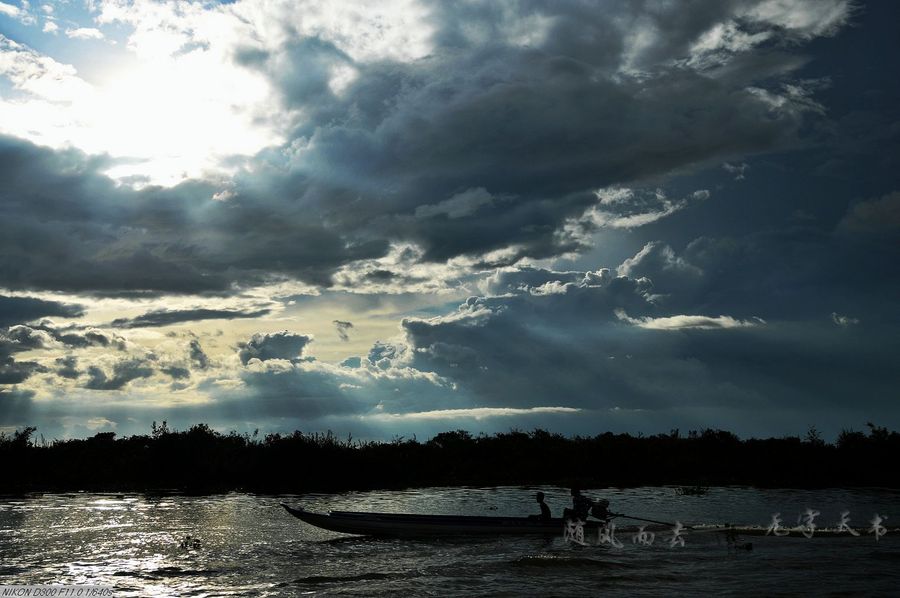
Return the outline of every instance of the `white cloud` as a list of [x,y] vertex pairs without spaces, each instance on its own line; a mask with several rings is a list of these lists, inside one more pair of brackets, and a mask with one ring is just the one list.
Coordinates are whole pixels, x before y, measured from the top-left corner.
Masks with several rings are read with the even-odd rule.
[[735,175],[735,180],[744,180],[746,177],[746,171],[750,169],[750,167],[747,163],[733,164],[726,162],[722,166],[725,171]]
[[[273,1],[265,4],[246,0],[225,4],[115,0],[91,2],[97,26],[112,24],[131,28],[127,43],[132,62],[118,60],[107,72],[93,66],[96,100],[71,107],[49,106],[36,102],[4,107],[11,116],[0,128],[6,132],[52,147],[74,146],[91,153],[105,152],[117,158],[128,158],[107,172],[123,182],[148,177],[149,183],[173,185],[187,178],[232,174],[238,167],[231,156],[251,157],[264,148],[280,144],[293,126],[309,117],[305,109],[288,109],[279,104],[279,93],[259,70],[243,67],[235,57],[247,52],[278,67],[293,64],[299,40],[313,40],[335,50],[336,62],[324,66],[329,89],[341,97],[371,62],[388,61],[415,63],[433,54],[440,9],[416,0],[395,0],[371,4]],[[784,31],[803,38],[827,34],[844,23],[850,12],[846,2],[827,0],[822,8],[810,2],[761,2],[729,12],[696,42],[699,51],[745,51],[768,33]],[[528,47],[545,43],[559,19],[554,10],[523,11],[514,5],[495,7],[500,16],[492,26],[472,18],[455,32],[472,44],[503,43]],[[608,27],[629,30],[627,55],[654,55],[666,38],[648,19],[624,9],[625,17],[609,18]],[[620,215],[595,213],[602,226],[631,228],[647,224],[682,208],[679,202],[671,201],[650,212]],[[420,208],[419,218],[445,213],[450,219],[464,217],[487,205],[490,198],[458,197]],[[76,39],[100,39],[104,34],[94,26],[68,29],[65,34]],[[766,32],[747,34],[733,24],[741,20],[760,24]],[[790,97],[792,106],[799,104],[798,95],[786,90],[778,97]],[[11,4],[1,3],[7,13],[22,12]],[[269,72],[276,83],[283,72]],[[765,101],[779,102],[774,96],[760,96]]]
[[774,39],[797,41],[832,35],[848,22],[854,10],[851,2],[847,0],[764,0],[760,2],[749,2],[737,8],[729,17],[715,23],[698,37],[690,47],[688,57],[682,64],[700,70],[714,69],[727,63],[735,56],[752,50]]
[[117,428],[117,423],[103,417],[94,417],[87,420],[84,425],[89,429],[94,431],[99,430],[105,428]]
[[844,328],[854,325],[859,324],[860,320],[859,319],[844,315],[840,315],[835,312],[832,312],[831,317],[833,322],[837,325]]
[[754,321],[740,320],[724,315],[716,317],[692,315],[679,315],[655,318],[649,317],[633,318],[628,316],[624,310],[618,309],[614,312],[620,320],[642,328],[654,330],[684,330],[689,329],[712,330],[755,327],[764,322],[759,318]]
[[71,39],[104,39],[103,33],[99,30],[95,28],[91,28],[79,27],[81,28],[67,29],[65,35]]
[[44,24],[42,31],[45,33],[56,33],[59,28],[57,24],[53,21],[47,20]]
[[664,271],[680,278],[702,276],[702,270],[676,255],[674,251],[670,246],[657,241],[652,241],[645,244],[643,248],[635,255],[624,260],[622,264],[617,268],[617,273],[621,276],[639,277],[642,271],[646,270],[648,262],[652,264],[657,271]]
[[439,420],[472,419],[478,421],[489,418],[533,415],[544,414],[569,414],[581,412],[583,409],[567,407],[550,406],[546,407],[518,408],[477,407],[473,408],[448,409],[403,413],[378,413],[366,416],[365,419],[371,419],[385,422],[411,420]]
[[[89,98],[93,92],[92,87],[78,76],[76,70],[73,66],[61,63],[47,56],[41,54],[0,34],[0,76],[4,76],[12,83],[14,88],[38,99],[31,106],[47,106],[44,101],[59,103],[73,103]],[[28,118],[23,122],[15,117],[29,112],[29,105],[21,101],[9,102],[0,99],[0,106],[4,103],[9,110],[8,117],[0,119],[0,128],[9,130],[10,125],[18,125],[24,129],[35,125],[34,118]],[[23,132],[20,129],[8,132]],[[51,110],[56,111],[55,105]],[[20,111],[15,108],[25,109]]]
[[74,146],[87,152],[128,158],[107,170],[107,174],[122,179],[136,175],[147,177],[152,184],[174,184],[184,179],[233,169],[220,164],[220,159],[236,155],[248,156],[280,140],[280,133],[257,124],[257,116],[268,97],[268,85],[260,76],[232,65],[226,56],[206,51],[198,51],[175,57],[163,56],[128,66],[91,85],[79,77],[75,68],[0,35],[0,75],[7,76],[23,97],[1,100],[0,131],[56,148]]
[[394,243],[383,258],[354,261],[341,267],[333,277],[334,283],[332,289],[364,294],[381,293],[394,294],[409,293],[432,294],[451,294],[468,293],[459,281],[469,275],[471,261],[464,258],[453,259],[445,263],[420,262],[424,252],[418,245],[406,243]]
[[5,3],[6,2],[0,2],[0,14],[10,17],[14,18],[20,15],[20,11],[17,6]]
[[746,7],[738,11],[738,16],[759,23],[782,28],[791,34],[804,39],[833,34],[848,22],[854,11],[853,4],[847,0],[765,0]]
[[598,202],[587,211],[579,220],[586,221],[599,228],[613,228],[626,229],[635,228],[649,224],[671,215],[688,207],[695,202],[702,201],[710,197],[710,192],[704,189],[695,191],[686,197],[677,200],[669,199],[663,189],[646,190],[617,187],[609,187],[595,191]]

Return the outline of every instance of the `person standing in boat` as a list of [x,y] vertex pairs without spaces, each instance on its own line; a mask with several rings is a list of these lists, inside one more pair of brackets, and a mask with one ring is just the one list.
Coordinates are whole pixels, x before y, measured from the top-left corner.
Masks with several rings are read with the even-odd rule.
[[552,519],[552,515],[549,507],[544,501],[545,497],[544,493],[539,491],[535,495],[536,500],[540,507],[541,512],[540,515],[533,515],[528,517],[532,518],[536,518],[542,520],[548,520]]

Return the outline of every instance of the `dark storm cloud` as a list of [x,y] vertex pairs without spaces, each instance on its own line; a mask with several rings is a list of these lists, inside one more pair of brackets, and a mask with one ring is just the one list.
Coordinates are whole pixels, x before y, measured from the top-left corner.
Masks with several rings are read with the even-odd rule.
[[71,318],[80,317],[83,313],[83,306],[43,300],[30,297],[13,297],[0,295],[0,328],[16,324],[23,323],[49,316],[55,316]]
[[[568,273],[545,272],[545,285],[537,285],[537,271],[526,273],[533,285],[503,297],[472,297],[455,312],[431,319],[404,319],[410,364],[422,371],[433,371],[459,384],[460,392],[490,398],[491,405],[521,407],[562,405],[593,410],[638,410],[635,421],[650,421],[661,413],[674,422],[690,411],[707,418],[703,424],[736,427],[742,412],[808,414],[809,421],[834,421],[836,412],[847,421],[862,422],[874,412],[891,421],[900,421],[900,412],[885,406],[881,398],[900,382],[891,363],[900,346],[888,327],[835,326],[828,316],[806,323],[752,320],[738,322],[717,316],[705,318],[708,325],[698,326],[699,316],[683,316],[656,302],[655,286],[620,277],[597,285],[569,282],[559,286],[559,278],[570,278]],[[643,314],[642,318],[620,318],[616,313]],[[534,294],[540,287],[557,291]]]
[[125,339],[117,335],[96,328],[73,325],[59,326],[50,320],[43,319],[26,327],[33,330],[35,335],[39,333],[43,337],[62,344],[71,348],[82,348],[94,346],[113,348],[119,350],[124,350],[126,346]]
[[[317,151],[304,157],[304,167],[314,176],[319,171],[336,174],[341,181],[379,188],[388,184],[392,189],[379,192],[379,202],[358,202],[359,194],[335,194],[327,213],[344,227],[411,240],[423,246],[426,259],[441,261],[460,254],[478,254],[519,244],[519,254],[545,258],[582,247],[578,240],[554,234],[567,219],[578,217],[597,201],[590,189],[662,175],[670,170],[723,156],[770,149],[791,140],[804,119],[792,112],[775,113],[757,95],[686,70],[668,70],[648,80],[612,80],[612,75],[563,55],[550,55],[530,49],[494,48],[403,67],[408,73],[398,77],[396,64],[389,73],[365,71],[344,100],[355,105],[372,89],[367,78],[398,79],[392,88],[378,87],[382,102],[397,108],[368,122],[354,113],[327,116],[329,125],[309,130]],[[461,200],[475,185],[484,191],[476,205]]]
[[14,385],[22,382],[29,378],[32,374],[40,372],[45,372],[46,368],[35,362],[27,361],[16,361],[11,357],[0,354],[0,385]]
[[160,368],[160,371],[165,374],[176,380],[189,378],[191,374],[189,369],[183,367],[177,366],[167,366]]
[[[155,234],[164,222],[165,204],[136,218],[138,196],[124,189],[119,189],[98,171],[108,163],[105,159],[88,157],[75,150],[53,151],[2,135],[0,140],[0,177],[5,183],[0,195],[0,284],[9,287],[67,290],[100,289],[128,290],[163,287],[167,290],[177,290],[185,285],[187,278],[198,278],[183,261],[169,263],[160,254],[176,249],[159,247],[160,238],[156,233],[151,242],[141,242],[142,235],[133,228],[143,221]],[[210,281],[199,279],[190,286],[209,289]]]
[[54,372],[59,376],[69,379],[75,379],[80,375],[80,371],[77,369],[78,359],[75,355],[68,355],[54,360],[58,367]]
[[[743,318],[756,316],[798,321],[828,319],[831,313],[865,313],[884,324],[900,324],[900,316],[886,298],[900,295],[900,245],[895,234],[885,234],[887,218],[883,218],[878,231],[866,234],[858,231],[848,235],[844,223],[835,230],[829,230],[814,222],[800,222],[739,237],[702,237],[689,242],[680,253],[665,243],[653,242],[619,267],[620,273],[633,277],[645,277],[652,281],[657,304],[682,313],[724,313]],[[858,218],[859,208],[852,208],[847,218]]]
[[[615,309],[644,314],[654,313],[654,307],[644,294],[645,284],[628,278],[608,278],[603,284],[559,283],[557,273],[545,271],[543,284],[500,297],[472,297],[460,306],[456,313],[426,320],[409,318],[402,321],[413,365],[421,370],[432,371],[456,381],[475,396],[490,397],[491,406],[531,407],[560,404],[577,407],[607,408],[622,404],[647,407],[649,398],[638,395],[629,386],[633,381],[620,370],[633,364],[628,363],[616,369],[608,362],[611,355],[623,360],[630,351],[626,329],[616,321]],[[535,289],[555,290],[551,292],[534,294]],[[536,283],[533,271],[529,278]]]
[[8,137],[0,136],[0,177],[5,183],[0,193],[0,285],[12,288],[43,288],[70,291],[97,291],[109,294],[150,291],[182,293],[228,293],[231,283],[259,284],[278,274],[327,285],[334,269],[349,261],[381,255],[387,243],[356,244],[343,239],[339,232],[329,231],[296,202],[286,201],[284,187],[268,186],[267,195],[261,196],[251,189],[232,202],[211,200],[218,188],[203,182],[188,182],[171,189],[149,187],[139,192],[120,187],[99,173],[105,162],[71,150],[57,152]]
[[71,347],[78,348],[76,347],[98,346],[115,348],[119,350],[124,350],[125,346],[125,340],[121,337],[96,329],[89,329],[81,331],[63,332],[59,333],[56,337],[59,341]]
[[85,388],[93,390],[119,390],[126,386],[131,381],[142,378],[147,378],[153,375],[154,370],[145,360],[138,358],[131,358],[116,362],[112,367],[112,371],[108,372],[97,366],[89,366],[87,370],[88,380],[85,384]]
[[[16,353],[42,346],[42,340],[18,333],[11,334],[7,331],[0,330],[0,385],[9,385],[21,383],[27,379],[34,373],[44,371],[44,368],[35,362],[27,361],[18,361],[12,356]],[[26,327],[15,327],[22,329],[31,330]]]
[[0,333],[0,343],[4,343],[11,347],[15,347],[15,350],[21,351],[33,349],[42,349],[52,347],[54,340],[52,336],[46,332],[22,325],[8,327],[5,333]]
[[[213,183],[189,181],[170,189],[120,187],[99,173],[111,164],[109,157],[87,157],[74,150],[52,151],[7,137],[0,141],[0,286],[114,294],[154,292],[228,294],[234,285],[255,285],[283,276],[327,287],[342,264],[384,256],[393,240],[420,244],[424,260],[440,262],[464,254],[485,265],[508,265],[525,256],[544,258],[584,249],[589,239],[561,229],[596,204],[595,188],[657,179],[677,170],[798,144],[811,119],[823,119],[806,83],[789,79],[800,65],[793,54],[800,43],[840,28],[848,12],[840,1],[818,14],[806,1],[757,11],[757,3],[702,3],[691,7],[528,2],[497,5],[432,5],[429,22],[434,29],[430,56],[411,62],[354,59],[325,37],[290,34],[283,46],[235,50],[235,61],[270,78],[286,107],[299,115],[283,148],[264,151],[230,182],[227,195]],[[357,76],[338,94],[330,82],[336,67],[351,67]],[[710,42],[708,33],[725,31]],[[747,59],[763,52],[767,60]],[[742,59],[741,68],[724,69]],[[638,33],[644,44],[631,43]]]
[[[439,261],[461,254],[475,255],[517,244],[517,251],[508,261],[524,256],[546,257],[581,248],[583,240],[556,234],[562,224],[596,202],[589,189],[655,177],[689,165],[793,144],[812,107],[801,92],[804,84],[792,81],[796,94],[782,93],[779,80],[802,64],[785,52],[768,55],[781,69],[749,63],[726,74],[706,68],[707,63],[720,67],[757,47],[740,36],[745,33],[764,33],[770,45],[831,33],[843,23],[848,11],[837,1],[829,14],[816,17],[814,5],[804,3],[754,12],[754,3],[699,4],[687,11],[679,6],[614,5],[605,9],[572,3],[433,5],[434,49],[429,57],[412,63],[354,63],[335,47],[318,41],[314,52],[303,50],[303,61],[290,59],[306,41],[258,57],[251,66],[265,70],[282,91],[285,103],[304,110],[305,119],[294,132],[308,150],[298,150],[297,167],[309,178],[311,196],[331,195],[327,216],[347,228],[416,241],[426,250],[425,258]],[[358,77],[339,97],[330,92],[323,70],[333,64],[347,64],[358,70]],[[693,65],[691,49],[703,36],[727,24],[732,38],[707,43],[717,60]],[[538,33],[526,45],[516,41],[511,29]],[[628,45],[635,34],[643,33],[644,46],[634,51]]]
[[271,309],[247,310],[194,309],[180,310],[170,310],[162,309],[149,312],[133,318],[122,318],[114,320],[111,325],[115,327],[124,328],[159,327],[185,322],[215,319],[258,318],[270,313]]
[[32,321],[47,316],[78,317],[83,314],[82,306],[52,301],[47,301],[29,297],[12,297],[0,295],[0,384],[9,385],[18,384],[25,381],[34,373],[42,373],[48,371],[45,367],[33,361],[17,361],[12,354],[24,351],[51,348],[57,340],[53,334],[41,329],[40,325],[29,326],[19,323]]
[[252,359],[263,361],[274,359],[293,361],[299,359],[305,347],[313,340],[312,336],[285,331],[271,333],[255,333],[248,341],[240,343],[238,353],[241,363],[245,365]]
[[203,370],[209,367],[210,361],[197,339],[192,339],[189,343],[189,358],[196,368]]

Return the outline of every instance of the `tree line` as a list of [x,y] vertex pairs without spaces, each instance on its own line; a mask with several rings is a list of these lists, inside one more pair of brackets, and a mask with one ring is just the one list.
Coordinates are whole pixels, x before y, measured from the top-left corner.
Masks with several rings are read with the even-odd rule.
[[542,430],[475,435],[463,430],[443,432],[425,442],[399,437],[387,442],[363,441],[338,437],[332,433],[245,434],[217,432],[204,423],[179,432],[154,422],[149,434],[117,438],[114,432],[103,432],[87,439],[37,440],[33,426],[0,436],[0,494],[42,491],[175,491],[207,493],[235,490],[265,493],[327,492],[433,486],[555,485],[593,487],[650,485],[796,487],[863,486],[900,487],[900,434],[869,423],[867,432],[843,431],[834,443],[824,442],[813,427],[805,436],[745,440],[728,431],[710,429],[648,436],[606,433],[571,437]]

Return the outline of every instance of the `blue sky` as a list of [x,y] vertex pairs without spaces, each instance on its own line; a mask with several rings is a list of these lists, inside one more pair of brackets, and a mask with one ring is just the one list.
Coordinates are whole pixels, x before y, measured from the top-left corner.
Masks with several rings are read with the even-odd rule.
[[814,425],[828,436],[872,422],[897,429],[900,271],[900,90],[895,2],[772,0],[701,2],[476,2],[464,4],[405,0],[377,4],[306,2],[177,3],[111,0],[31,3],[2,0],[0,16],[0,431],[34,424],[48,437],[143,433],[154,419],[182,428],[201,421],[223,430],[333,430],[363,438],[422,437],[453,428],[487,432],[540,427],[569,434],[725,428],[744,436],[801,434]]

